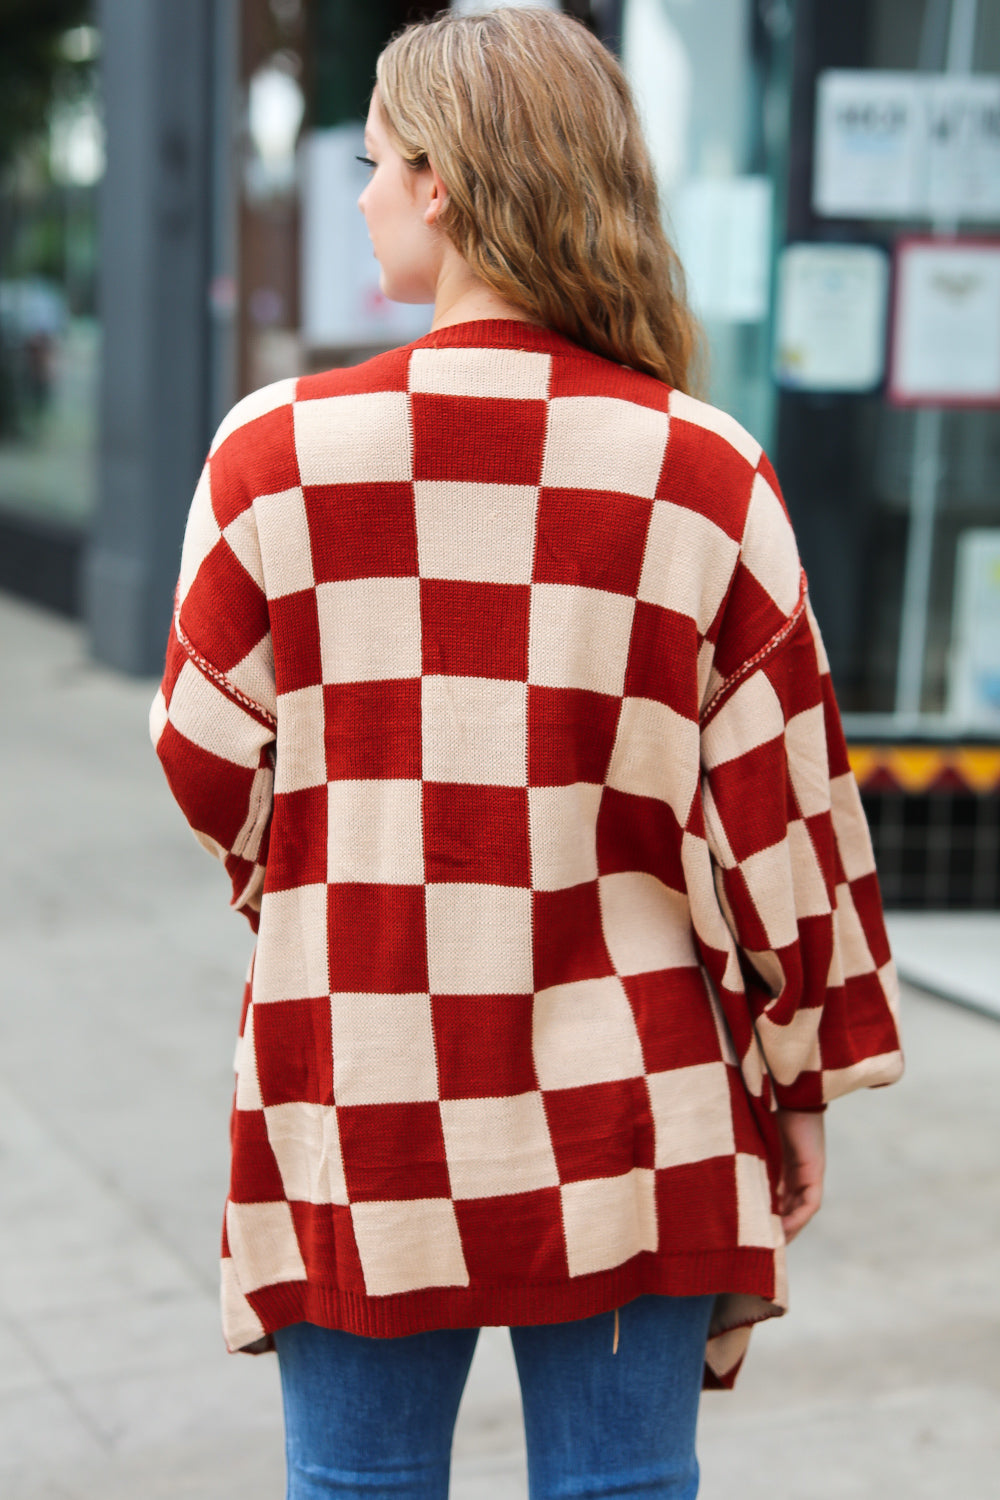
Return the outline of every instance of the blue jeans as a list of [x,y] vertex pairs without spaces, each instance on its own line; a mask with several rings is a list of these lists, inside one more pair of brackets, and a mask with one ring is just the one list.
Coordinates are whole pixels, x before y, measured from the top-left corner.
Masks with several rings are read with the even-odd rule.
[[[699,1486],[694,1441],[705,1345],[713,1299],[646,1296],[621,1308],[619,1350],[613,1354],[614,1313],[567,1323],[510,1329],[522,1395],[531,1500],[582,1500],[613,1495],[620,1500],[693,1500]],[[479,1330],[449,1329],[390,1339],[368,1338],[298,1323],[276,1333],[284,1402],[289,1500],[323,1500],[335,1496],[382,1500],[447,1500],[454,1425]]]

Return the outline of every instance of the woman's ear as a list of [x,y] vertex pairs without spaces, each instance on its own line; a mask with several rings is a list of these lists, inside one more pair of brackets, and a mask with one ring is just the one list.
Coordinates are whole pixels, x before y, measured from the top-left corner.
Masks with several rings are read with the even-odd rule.
[[428,168],[431,177],[430,188],[430,193],[424,212],[425,223],[429,226],[433,226],[448,202],[448,192],[443,181],[432,163],[428,161]]

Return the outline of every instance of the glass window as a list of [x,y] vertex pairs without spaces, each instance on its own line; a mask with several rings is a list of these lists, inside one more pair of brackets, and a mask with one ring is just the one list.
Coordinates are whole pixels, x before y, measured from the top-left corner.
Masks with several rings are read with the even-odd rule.
[[4,22],[3,48],[6,102],[0,107],[0,511],[84,528],[95,504],[95,450],[100,337],[95,301],[97,246],[96,188],[103,169],[103,138],[96,78],[98,32],[86,22],[89,6],[64,4],[37,17],[27,8],[24,19]]

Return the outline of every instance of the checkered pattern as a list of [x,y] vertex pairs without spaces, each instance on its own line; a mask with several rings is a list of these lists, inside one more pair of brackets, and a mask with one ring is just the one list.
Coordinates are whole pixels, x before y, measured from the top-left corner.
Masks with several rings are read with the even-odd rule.
[[357,368],[276,384],[240,403],[219,431],[191,509],[164,683],[152,711],[153,737],[175,794],[199,837],[227,863],[236,905],[260,928],[240,1042],[223,1278],[227,1340],[236,1349],[298,1319],[384,1336],[437,1326],[555,1321],[603,1311],[641,1293],[719,1293],[708,1367],[714,1384],[732,1380],[752,1322],[784,1305],[774,1103],[810,1109],[855,1086],[889,1082],[900,1072],[894,986],[869,844],[787,516],[761,448],[726,415],[537,329],[503,322],[458,325]]

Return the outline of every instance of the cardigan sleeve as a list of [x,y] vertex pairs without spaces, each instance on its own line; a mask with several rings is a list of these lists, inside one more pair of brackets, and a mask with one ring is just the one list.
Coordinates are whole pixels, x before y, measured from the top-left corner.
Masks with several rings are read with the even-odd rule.
[[736,945],[720,985],[743,995],[778,1106],[819,1110],[831,1099],[854,1088],[892,1083],[903,1070],[897,1025],[898,987],[885,929],[870,837],[848,756],[827,662],[784,508],[771,490],[768,527],[751,518],[731,594],[719,625],[714,667],[702,716],[702,805],[719,906]]
[[233,503],[233,485],[229,477],[221,519],[213,499],[212,460],[208,460],[198,485],[187,522],[164,676],[150,713],[150,734],[174,796],[200,842],[224,863],[232,883],[232,906],[243,911],[256,931],[265,870],[272,804],[276,698],[267,602],[263,587],[259,545],[251,503]]

